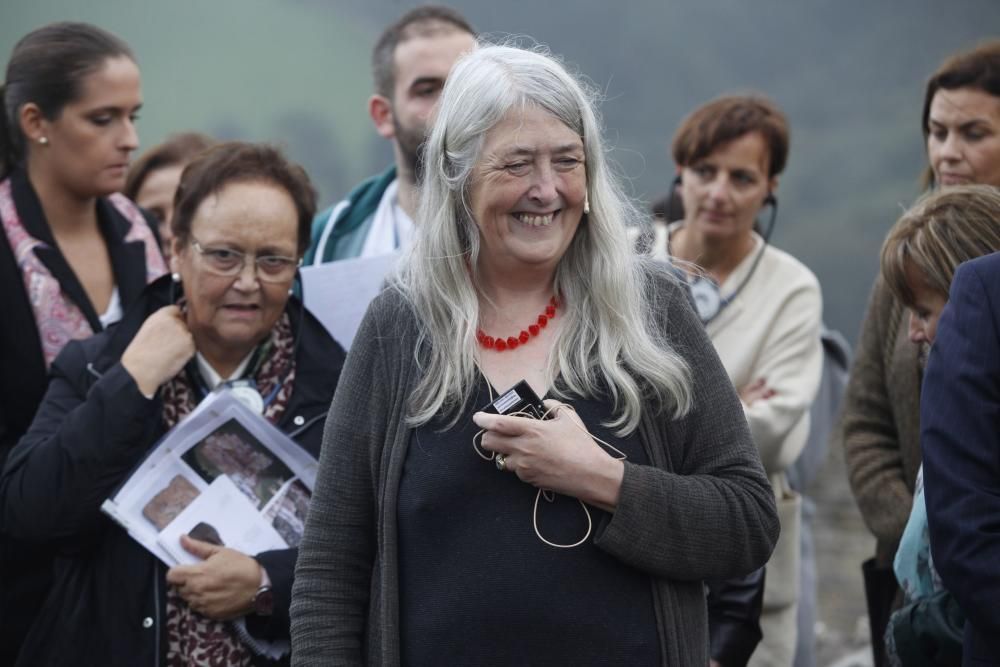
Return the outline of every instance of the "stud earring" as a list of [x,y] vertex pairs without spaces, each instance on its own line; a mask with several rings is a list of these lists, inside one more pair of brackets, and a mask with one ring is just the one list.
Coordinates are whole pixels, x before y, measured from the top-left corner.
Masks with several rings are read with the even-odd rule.
[[585,198],[584,206],[583,211],[584,214],[589,214],[590,212],[589,196],[588,194]]
[[180,283],[181,281],[181,275],[177,272],[173,272],[171,275],[172,280],[176,283]]
[[49,142],[48,138],[44,136],[42,136],[38,138],[38,143],[43,146],[47,146]]

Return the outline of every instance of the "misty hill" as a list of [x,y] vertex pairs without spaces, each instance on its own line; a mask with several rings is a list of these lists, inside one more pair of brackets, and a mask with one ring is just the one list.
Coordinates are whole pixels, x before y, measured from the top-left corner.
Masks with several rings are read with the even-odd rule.
[[[923,83],[946,54],[991,36],[1000,24],[1000,2],[989,0],[874,2],[818,0],[795,3],[772,0],[635,0],[618,3],[583,0],[557,2],[465,0],[453,3],[481,30],[499,39],[525,34],[546,45],[587,76],[604,94],[603,112],[614,159],[629,179],[634,197],[648,202],[664,191],[674,171],[666,147],[679,120],[696,105],[725,92],[761,91],[783,106],[792,123],[791,157],[778,191],[781,206],[773,241],[811,266],[823,283],[827,322],[852,338],[856,335],[884,233],[919,190],[918,178],[925,161],[919,123]],[[369,52],[380,27],[416,3],[306,0],[176,0],[166,3],[99,0],[83,3],[72,0],[0,0],[0,62],[4,63],[17,39],[27,31],[52,20],[85,20],[104,26],[130,41],[141,64],[146,103],[140,128],[145,147],[175,131],[194,128],[220,137],[278,141],[309,168],[326,205],[390,161],[388,146],[373,132],[364,107],[371,90]]]

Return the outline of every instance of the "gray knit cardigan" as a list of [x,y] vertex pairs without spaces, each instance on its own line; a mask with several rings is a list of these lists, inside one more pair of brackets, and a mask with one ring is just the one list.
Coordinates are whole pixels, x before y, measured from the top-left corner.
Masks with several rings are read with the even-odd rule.
[[[694,409],[684,418],[672,419],[650,409],[641,420],[639,435],[652,465],[626,464],[618,507],[612,516],[594,527],[593,542],[599,548],[650,576],[664,666],[708,665],[708,625],[702,580],[746,574],[767,562],[779,532],[773,493],[752,441],[740,402],[711,344],[680,287],[662,272],[653,274],[648,301],[669,342],[687,361],[693,374]],[[316,486],[297,563],[291,608],[293,665],[398,665],[400,661],[397,503],[400,478],[412,430],[405,422],[406,406],[419,371],[415,361],[418,323],[410,305],[398,291],[388,287],[370,306],[348,356],[327,421]]]

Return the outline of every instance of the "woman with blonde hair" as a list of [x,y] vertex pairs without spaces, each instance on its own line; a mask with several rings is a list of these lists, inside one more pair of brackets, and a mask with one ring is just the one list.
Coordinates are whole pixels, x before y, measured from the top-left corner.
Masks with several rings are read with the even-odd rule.
[[947,300],[952,279],[959,264],[973,258],[1000,250],[1000,188],[984,185],[958,186],[926,195],[916,202],[896,223],[885,240],[881,253],[881,273],[892,293],[909,311],[909,335],[911,342],[929,345],[933,342],[938,318]]
[[[975,185],[953,187],[924,196],[903,215],[889,233],[881,251],[881,275],[894,296],[909,310],[909,340],[920,347],[922,364],[935,339],[938,320],[948,300],[952,280],[959,265],[974,258],[1000,251],[1000,189],[990,186]],[[887,657],[891,665],[959,664],[961,658],[963,616],[957,603],[943,586],[934,567],[931,555],[921,466],[917,476],[913,506],[895,557],[894,570],[904,597],[904,606],[890,617],[885,637]]]
[[634,256],[625,227],[640,216],[623,195],[607,165],[597,114],[585,89],[551,56],[516,48],[491,45],[474,51],[455,66],[447,80],[427,147],[416,240],[395,279],[371,305],[353,345],[328,420],[316,488],[298,560],[292,607],[292,641],[296,664],[611,664],[708,665],[704,580],[745,574],[764,564],[779,531],[774,501],[735,393],[683,290],[664,268]]

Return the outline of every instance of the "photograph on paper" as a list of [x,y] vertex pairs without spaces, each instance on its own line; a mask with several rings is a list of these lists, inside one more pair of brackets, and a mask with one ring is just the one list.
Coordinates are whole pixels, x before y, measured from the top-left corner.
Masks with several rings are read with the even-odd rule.
[[311,495],[310,491],[301,481],[296,479],[288,484],[272,501],[263,513],[265,517],[290,547],[297,547],[301,541],[303,533]]
[[246,495],[256,509],[262,509],[268,502],[294,474],[235,419],[231,419],[184,453],[181,458],[207,483],[211,484],[219,475],[225,475]]
[[186,551],[181,545],[180,538],[202,524],[202,532],[210,532],[223,545],[248,554],[255,554],[265,551],[288,548],[288,544],[262,514],[258,512],[243,490],[226,475],[219,475],[209,486],[207,490],[202,493],[172,520],[159,534],[158,541],[179,563],[186,564],[196,563],[201,559]]
[[273,425],[241,404],[228,390],[211,394],[190,414],[160,440],[122,486],[102,505],[102,511],[128,531],[129,535],[170,567],[191,558],[180,545],[179,536],[197,527],[207,535],[217,536],[224,544],[253,555],[259,551],[296,546],[300,542],[317,464],[316,460]]

